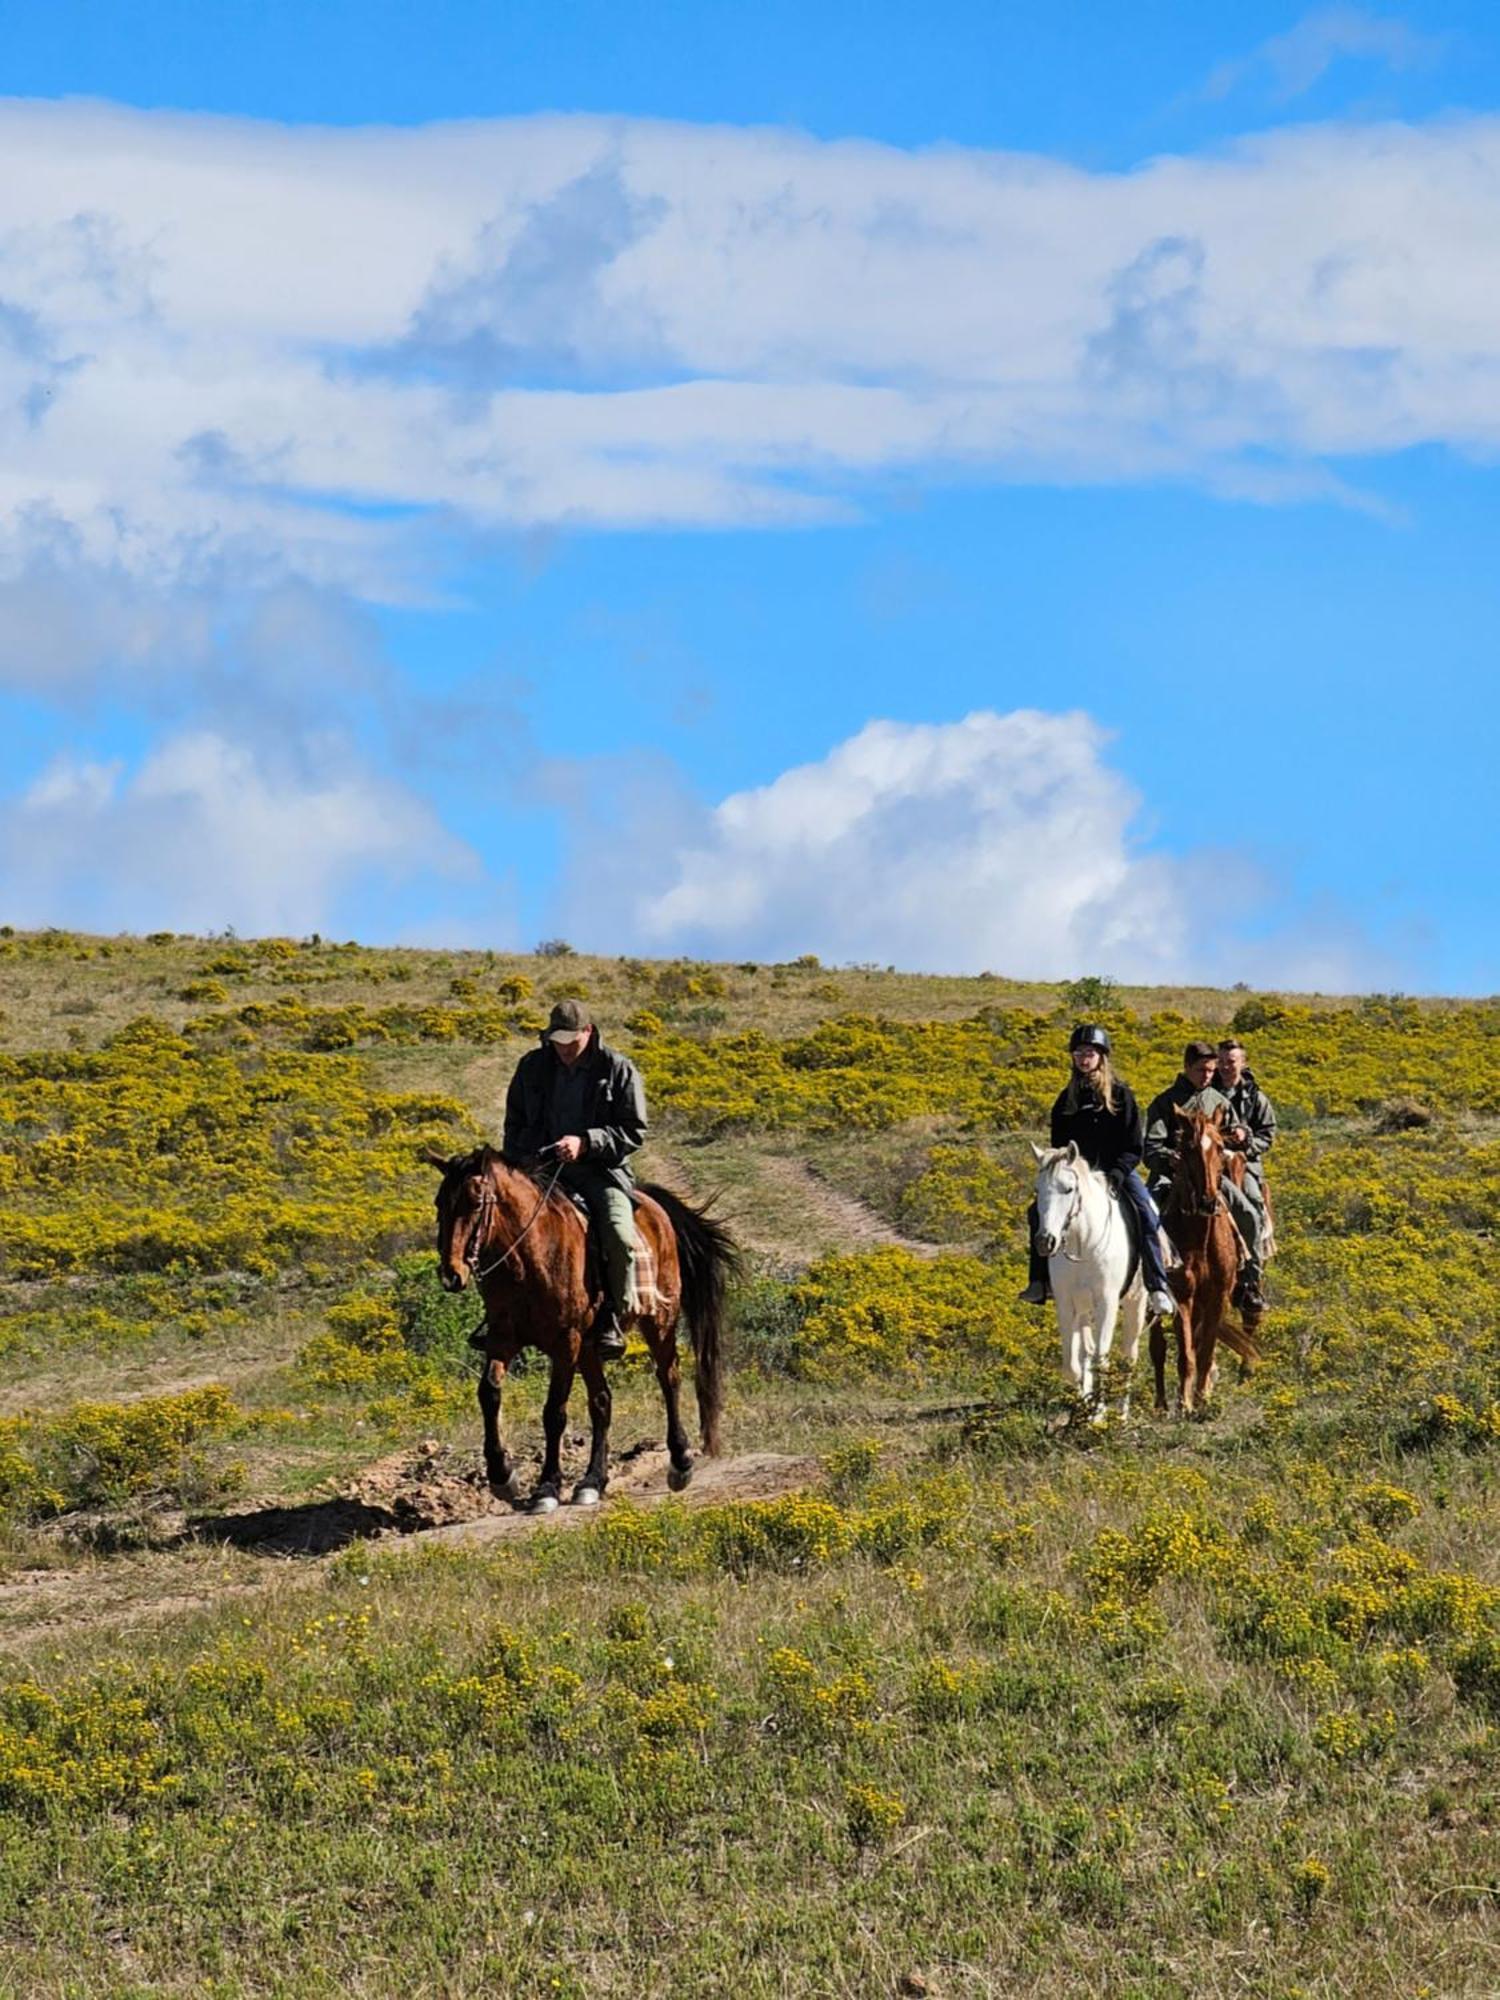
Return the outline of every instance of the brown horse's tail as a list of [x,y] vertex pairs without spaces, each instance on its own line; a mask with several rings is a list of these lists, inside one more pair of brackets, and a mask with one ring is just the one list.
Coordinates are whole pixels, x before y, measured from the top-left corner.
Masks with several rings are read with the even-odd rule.
[[1252,1336],[1227,1320],[1222,1322],[1218,1330],[1217,1338],[1247,1363],[1257,1363],[1261,1358],[1260,1350]]
[[720,1450],[719,1426],[723,1388],[723,1338],[727,1279],[738,1264],[738,1251],[726,1226],[708,1212],[694,1209],[677,1194],[656,1184],[642,1189],[666,1212],[676,1239],[681,1277],[683,1306],[690,1327],[696,1367],[695,1378],[703,1449],[710,1457]]

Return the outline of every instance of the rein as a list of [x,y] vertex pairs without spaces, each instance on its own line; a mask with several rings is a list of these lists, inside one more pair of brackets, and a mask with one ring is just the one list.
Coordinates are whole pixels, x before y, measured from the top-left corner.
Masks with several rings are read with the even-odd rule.
[[539,1217],[558,1182],[564,1163],[558,1159],[528,1220],[507,1248],[481,1266],[477,1262],[482,1245],[481,1234],[487,1232],[492,1223],[498,1204],[488,1177],[465,1255],[465,1261],[477,1283],[495,1271],[518,1249]]
[[[1226,1204],[1221,1191],[1215,1193],[1212,1198],[1194,1191],[1189,1199],[1185,1188],[1186,1176],[1181,1170],[1186,1164],[1187,1155],[1185,1150],[1179,1152],[1179,1174],[1173,1180],[1171,1196],[1166,1209],[1185,1219],[1208,1219],[1225,1212]],[[1221,1162],[1220,1186],[1223,1178]]]

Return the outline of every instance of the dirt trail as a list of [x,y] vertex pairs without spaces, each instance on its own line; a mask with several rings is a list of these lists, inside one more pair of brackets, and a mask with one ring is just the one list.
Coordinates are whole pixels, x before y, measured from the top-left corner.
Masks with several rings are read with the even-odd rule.
[[895,1247],[926,1257],[938,1255],[938,1246],[905,1236],[890,1225],[867,1203],[832,1186],[813,1166],[793,1156],[775,1155],[765,1161],[769,1177],[813,1206],[852,1248]]
[[[726,1190],[721,1209],[737,1241],[746,1249],[765,1255],[779,1264],[809,1260],[823,1249],[852,1250],[894,1246],[925,1258],[939,1254],[938,1246],[902,1235],[864,1201],[833,1186],[815,1167],[793,1154],[755,1153],[753,1186]],[[698,1202],[708,1195],[688,1160],[655,1144],[651,1164],[664,1180]]]
[[[374,1462],[340,1489],[305,1503],[255,1505],[210,1518],[162,1514],[154,1524],[155,1545],[66,1567],[23,1571],[0,1584],[0,1655],[22,1656],[29,1646],[83,1626],[105,1633],[307,1582],[322,1574],[321,1560],[356,1542],[378,1542],[384,1551],[479,1545],[526,1535],[582,1528],[602,1510],[564,1505],[548,1516],[516,1512],[490,1496],[474,1451],[429,1441]],[[713,1460],[699,1459],[690,1486],[675,1499],[688,1505],[773,1498],[808,1485],[817,1475],[817,1460],[807,1456],[759,1452]],[[667,1451],[656,1440],[642,1440],[614,1458],[605,1509],[622,1498],[639,1507],[669,1498]],[[565,1495],[585,1466],[586,1440],[576,1433],[564,1442]],[[537,1467],[523,1466],[523,1485],[529,1485]]]

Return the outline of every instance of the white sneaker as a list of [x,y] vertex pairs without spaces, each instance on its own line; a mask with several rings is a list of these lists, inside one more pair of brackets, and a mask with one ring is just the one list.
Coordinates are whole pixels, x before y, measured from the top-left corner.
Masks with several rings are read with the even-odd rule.
[[1149,1293],[1147,1303],[1149,1312],[1154,1315],[1171,1317],[1176,1311],[1176,1301],[1170,1292],[1157,1288]]

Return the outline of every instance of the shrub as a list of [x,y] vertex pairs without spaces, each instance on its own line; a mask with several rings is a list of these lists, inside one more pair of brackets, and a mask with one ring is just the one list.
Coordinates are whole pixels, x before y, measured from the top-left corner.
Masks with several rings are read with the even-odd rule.
[[1067,1008],[1075,1012],[1099,1013],[1109,1010],[1117,999],[1118,985],[1114,978],[1098,974],[1081,976],[1063,987],[1063,999]]
[[244,1421],[224,1388],[210,1385],[173,1396],[146,1397],[132,1403],[77,1404],[57,1417],[22,1417],[0,1421],[0,1505],[22,1518],[36,1519],[76,1505],[106,1503],[147,1492],[203,1491],[209,1484],[205,1462],[194,1447]]

